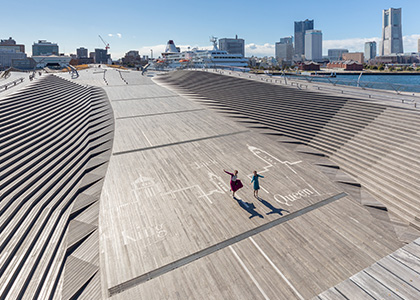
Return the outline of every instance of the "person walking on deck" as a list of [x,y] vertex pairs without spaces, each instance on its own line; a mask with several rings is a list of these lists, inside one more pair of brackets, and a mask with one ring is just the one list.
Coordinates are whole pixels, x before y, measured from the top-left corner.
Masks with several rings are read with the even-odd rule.
[[259,178],[264,178],[264,176],[257,174],[257,170],[256,172],[255,170],[253,176],[251,180],[251,185],[253,182],[254,194],[254,198],[255,196],[258,200],[258,190],[260,189],[259,182]]
[[243,187],[243,185],[241,181],[237,178],[238,171],[236,170],[235,169],[234,173],[226,172],[228,171],[224,170],[223,171],[231,176],[230,184],[231,190],[233,193],[232,195],[234,199],[235,197],[235,192],[241,188]]

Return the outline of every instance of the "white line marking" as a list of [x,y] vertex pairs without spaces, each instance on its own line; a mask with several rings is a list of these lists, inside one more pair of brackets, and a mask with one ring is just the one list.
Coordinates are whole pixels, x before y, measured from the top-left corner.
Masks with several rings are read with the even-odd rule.
[[249,238],[254,245],[275,270],[289,286],[300,300],[304,300],[304,299],[301,295],[294,287],[289,281],[283,274],[276,266],[271,260],[263,251],[259,246],[254,240],[252,237],[249,237]]
[[141,131],[142,133],[145,138],[149,144],[149,146],[154,146],[152,144],[143,131],[142,129]]
[[245,265],[243,261],[240,258],[236,252],[232,247],[233,246],[229,246],[230,249],[234,255],[241,265],[242,267],[246,272],[257,287],[261,293],[264,297],[265,299],[270,300],[269,298],[262,289],[254,277]]

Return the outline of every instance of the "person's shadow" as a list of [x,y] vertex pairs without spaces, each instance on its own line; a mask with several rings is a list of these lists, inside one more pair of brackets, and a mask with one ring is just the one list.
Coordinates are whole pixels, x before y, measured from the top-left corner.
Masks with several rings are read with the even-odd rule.
[[262,215],[255,210],[255,206],[253,203],[249,203],[245,202],[242,200],[238,198],[234,197],[235,200],[237,201],[241,208],[242,208],[247,211],[247,212],[251,214],[249,217],[249,219],[250,219],[257,216],[261,218],[264,218],[263,215]]
[[266,213],[266,215],[275,214],[279,214],[281,216],[284,214],[281,212],[285,212],[289,213],[289,211],[279,208],[274,207],[272,204],[265,200],[259,197],[256,198],[264,205],[271,210],[270,212]]

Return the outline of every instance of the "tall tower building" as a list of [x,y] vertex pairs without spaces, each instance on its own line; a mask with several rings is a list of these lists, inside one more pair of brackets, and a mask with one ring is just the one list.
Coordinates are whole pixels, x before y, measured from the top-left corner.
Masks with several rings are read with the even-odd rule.
[[304,55],[305,51],[305,32],[308,30],[313,30],[314,28],[314,20],[310,20],[306,19],[305,21],[299,21],[294,23],[294,30],[295,50],[295,54],[300,55]]
[[365,45],[364,52],[364,56],[366,61],[373,59],[376,57],[376,42],[374,41],[370,41],[372,42],[366,42]]
[[305,36],[305,59],[308,60],[321,60],[322,58],[322,34],[321,30],[307,30]]
[[275,45],[275,56],[277,60],[281,60],[289,62],[291,62],[294,54],[293,43],[293,38],[291,37],[280,38],[280,42],[276,42]]
[[382,40],[380,52],[380,55],[389,55],[393,53],[403,53],[402,25],[402,19],[401,8],[390,8],[382,11],[382,17],[383,23],[382,30]]

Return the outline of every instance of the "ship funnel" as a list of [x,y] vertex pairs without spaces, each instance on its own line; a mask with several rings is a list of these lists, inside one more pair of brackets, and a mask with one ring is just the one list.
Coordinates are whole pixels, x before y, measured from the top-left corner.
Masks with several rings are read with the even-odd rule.
[[165,53],[177,53],[179,52],[174,43],[173,40],[169,40],[166,46]]

